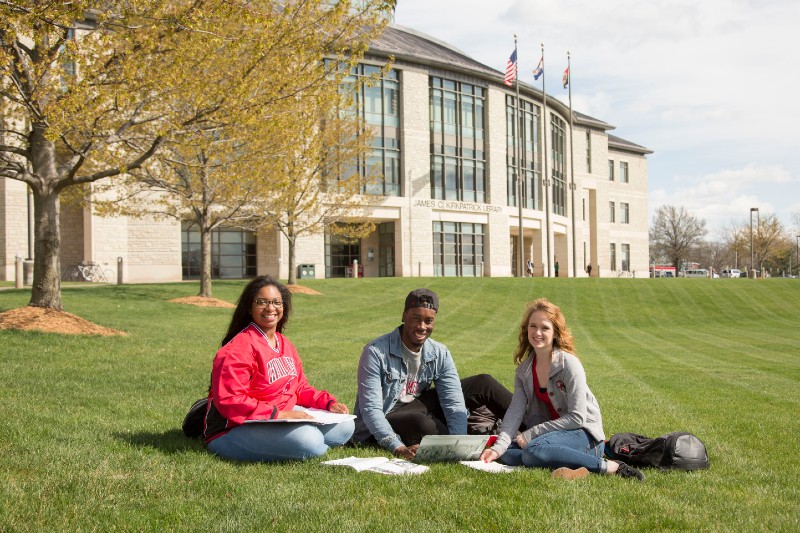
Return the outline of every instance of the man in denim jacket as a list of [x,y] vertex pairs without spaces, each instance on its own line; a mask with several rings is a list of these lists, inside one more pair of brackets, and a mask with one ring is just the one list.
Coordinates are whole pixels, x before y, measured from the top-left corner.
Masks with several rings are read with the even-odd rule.
[[412,460],[422,437],[429,434],[443,434],[460,435],[467,434],[469,412],[479,409],[501,420],[511,400],[511,393],[489,375],[481,374],[460,380],[451,355],[446,346],[429,338],[433,331],[439,304],[438,295],[427,289],[417,289],[408,294],[402,318],[403,324],[391,332],[373,340],[364,347],[358,367],[358,390],[354,413],[358,416],[353,441],[365,443],[375,443],[401,457]]

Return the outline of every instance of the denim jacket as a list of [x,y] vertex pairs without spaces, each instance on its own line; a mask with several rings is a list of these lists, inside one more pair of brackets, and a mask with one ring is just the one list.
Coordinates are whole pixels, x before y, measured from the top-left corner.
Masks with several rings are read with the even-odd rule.
[[515,372],[515,387],[511,403],[503,420],[501,433],[492,449],[502,456],[513,439],[522,422],[529,428],[521,433],[528,442],[539,436],[552,431],[560,431],[584,428],[597,443],[605,439],[599,405],[587,384],[584,369],[578,358],[570,353],[555,348],[551,362],[547,390],[551,403],[559,414],[559,418],[551,420],[547,407],[534,396],[532,369],[533,357],[528,357],[520,363]]
[[[354,440],[363,443],[372,435],[380,446],[392,452],[398,447],[404,444],[385,417],[397,404],[407,372],[407,366],[402,356],[401,326],[391,332],[373,340],[364,347],[358,367],[358,389],[354,412],[357,416]],[[444,344],[428,339],[423,343],[418,390],[423,391],[435,383],[441,407],[445,415],[449,433],[455,435],[466,434],[468,412],[465,405],[459,377],[450,352]]]

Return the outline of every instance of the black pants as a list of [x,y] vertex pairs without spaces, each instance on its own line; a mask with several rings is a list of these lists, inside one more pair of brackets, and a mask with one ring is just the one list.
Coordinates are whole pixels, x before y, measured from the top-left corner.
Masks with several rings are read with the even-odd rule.
[[[440,404],[436,388],[429,388],[417,398],[408,404],[401,404],[385,416],[387,420],[406,446],[419,444],[424,435],[448,435],[446,418]],[[512,398],[512,393],[489,374],[480,374],[460,380],[466,407],[470,414],[470,433],[482,433],[483,422],[489,417],[498,422],[504,417]]]

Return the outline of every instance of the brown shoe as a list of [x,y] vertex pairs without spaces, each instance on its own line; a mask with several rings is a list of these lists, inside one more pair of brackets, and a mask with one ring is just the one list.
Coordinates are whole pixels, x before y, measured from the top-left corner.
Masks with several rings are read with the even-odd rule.
[[557,469],[552,472],[551,476],[555,478],[570,479],[577,479],[584,478],[589,476],[589,471],[585,467],[581,467],[577,469],[573,469],[566,467],[562,467]]

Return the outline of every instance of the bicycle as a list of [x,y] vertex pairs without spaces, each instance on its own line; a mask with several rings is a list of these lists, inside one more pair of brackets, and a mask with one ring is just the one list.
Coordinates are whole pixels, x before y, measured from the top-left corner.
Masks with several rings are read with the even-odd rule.
[[82,262],[67,267],[62,273],[62,281],[84,281],[100,283],[111,283],[114,278],[114,273],[109,269],[103,269],[101,265],[97,263],[86,263]]

